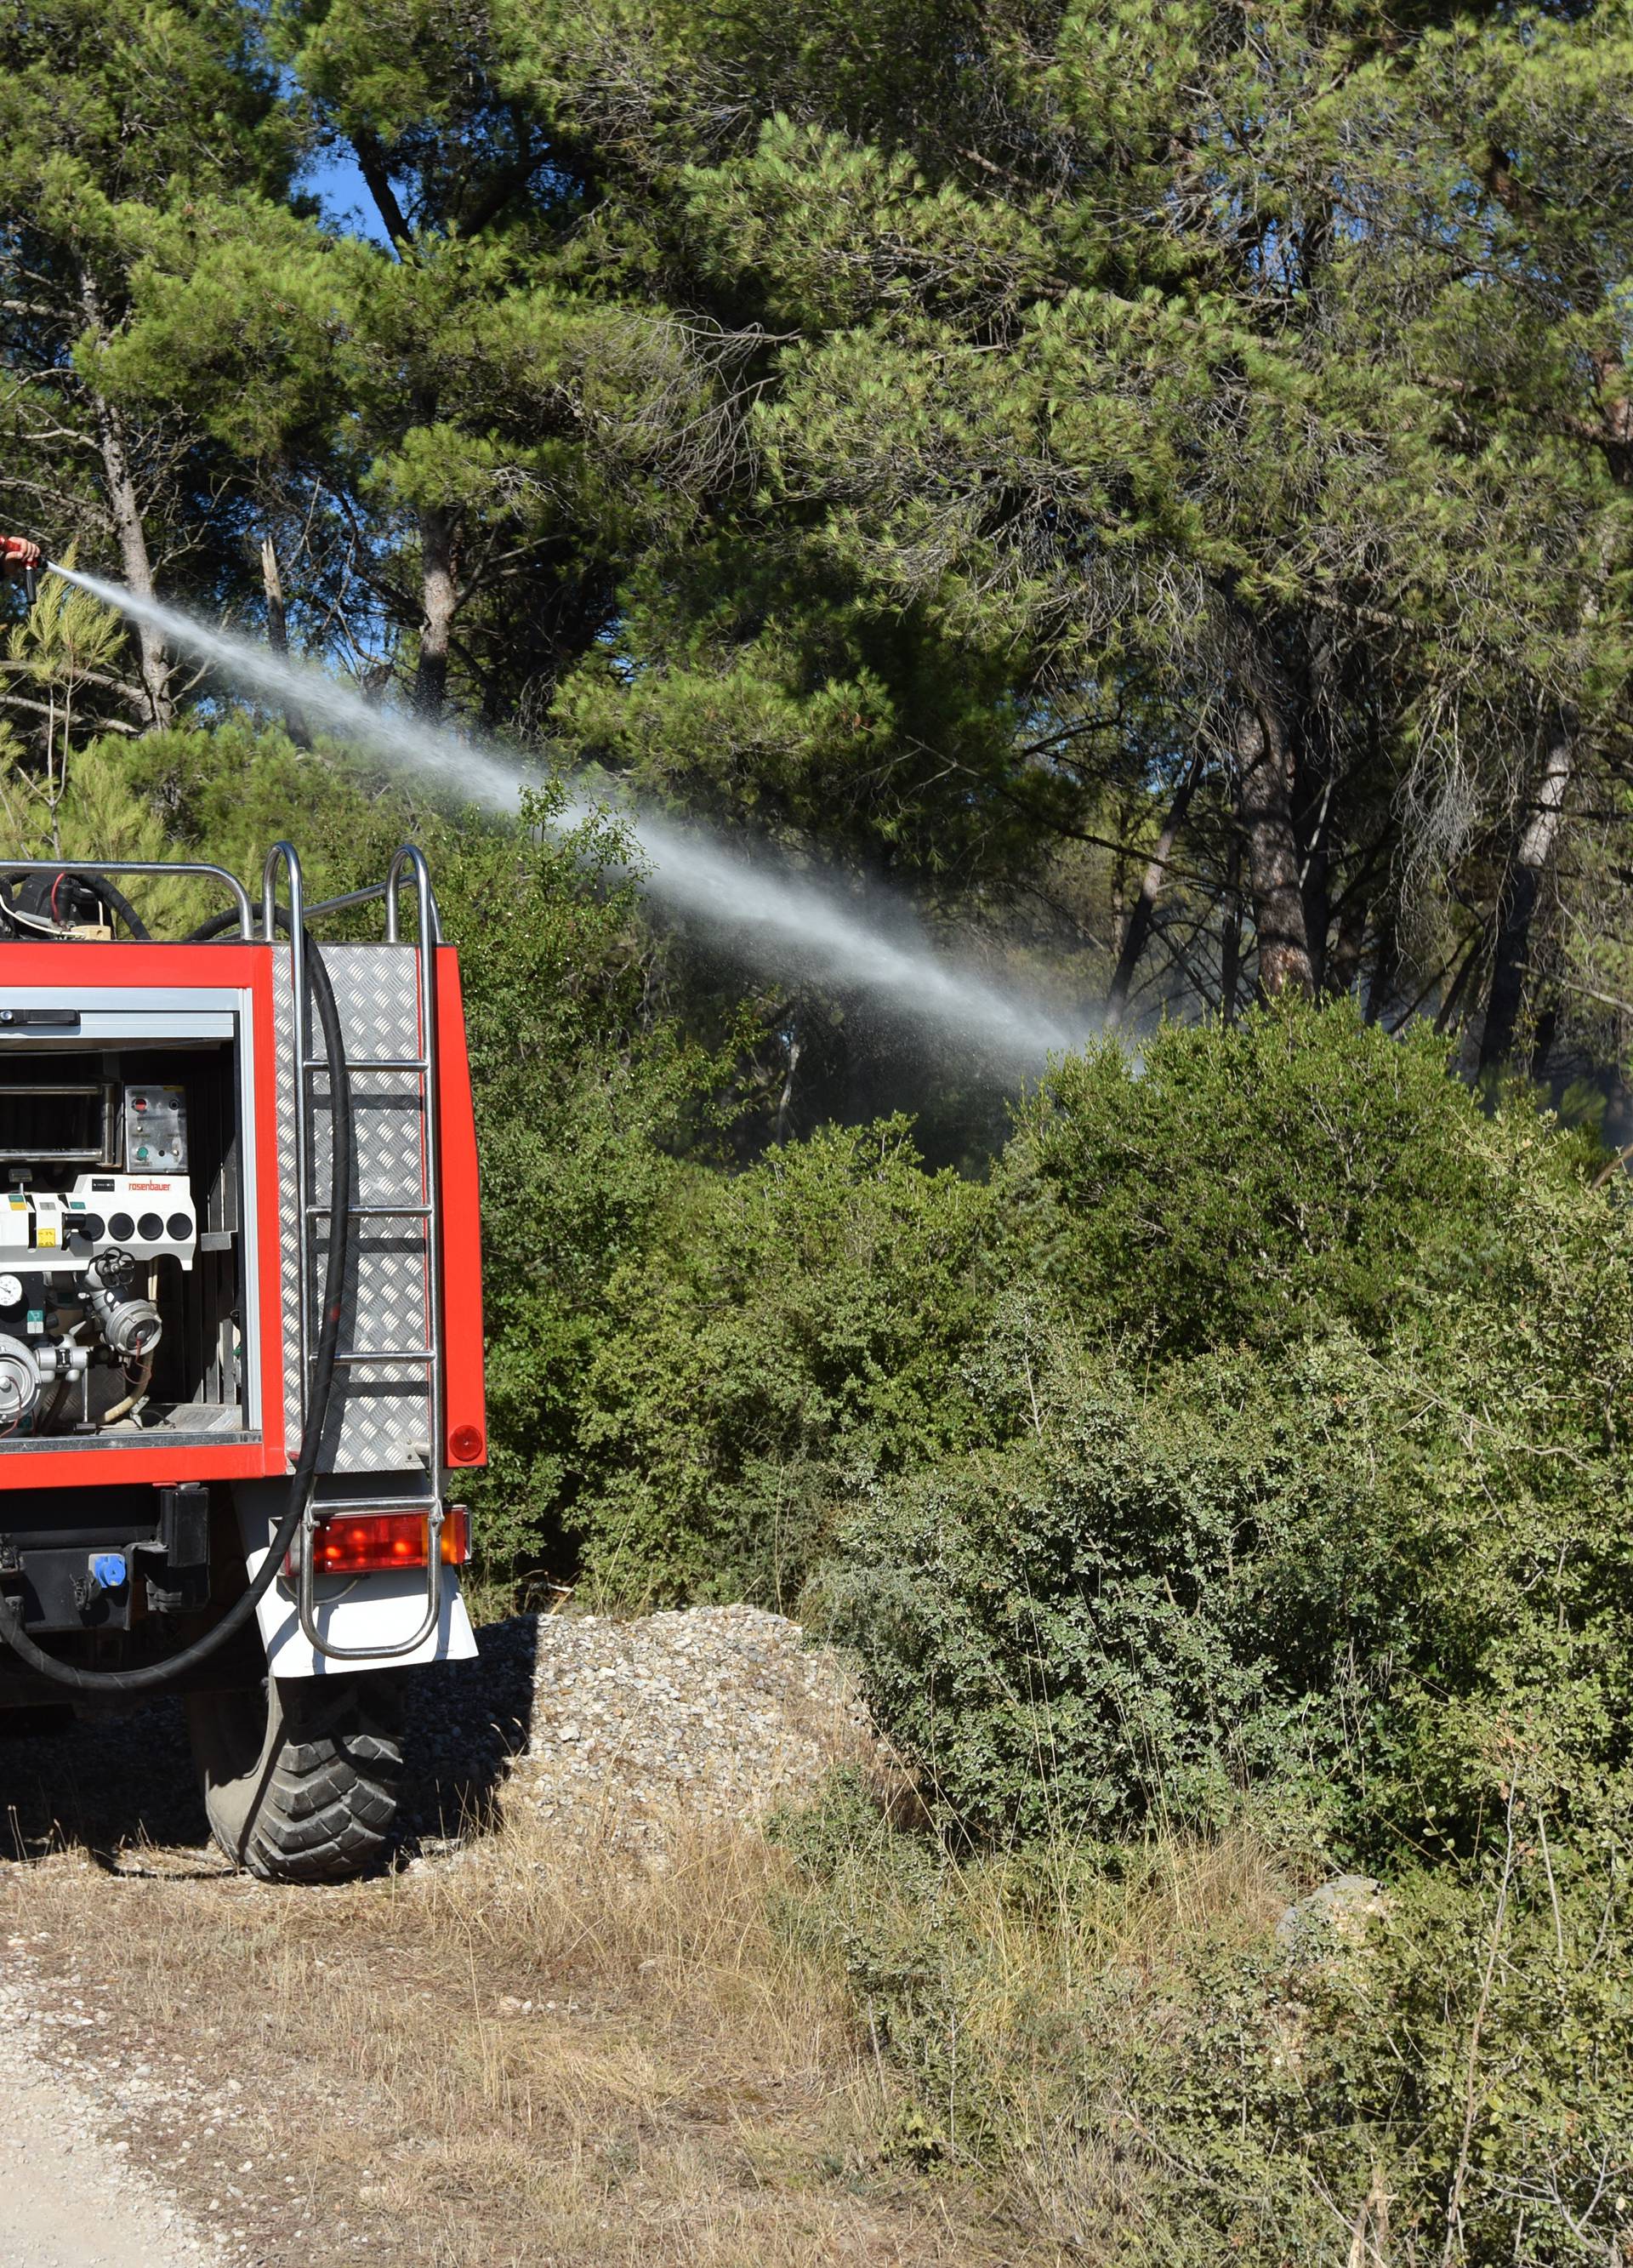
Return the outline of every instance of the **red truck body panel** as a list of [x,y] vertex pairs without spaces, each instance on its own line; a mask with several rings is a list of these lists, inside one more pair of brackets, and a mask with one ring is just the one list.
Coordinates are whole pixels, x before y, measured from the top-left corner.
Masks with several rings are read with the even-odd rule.
[[441,1180],[446,1432],[443,1453],[450,1468],[475,1468],[486,1462],[483,1329],[482,1300],[480,1186],[472,1089],[457,954],[444,946],[436,952],[438,1067],[438,1122]]
[[274,948],[264,944],[21,943],[7,943],[0,969],[5,987],[62,989],[66,976],[80,986],[143,993],[157,989],[239,990],[249,996],[255,1063],[263,1069],[255,1088],[256,1139],[263,1198],[253,1228],[259,1251],[261,1438],[259,1441],[223,1440],[219,1447],[126,1444],[55,1453],[42,1447],[26,1457],[0,1460],[0,1491],[55,1485],[91,1486],[104,1483],[173,1483],[281,1476],[288,1469],[281,1367],[282,1327],[273,1003]]
[[[257,1167],[255,1219],[243,1225],[257,1243],[261,1439],[224,1437],[218,1445],[166,1445],[161,1437],[55,1451],[42,1444],[26,1456],[0,1457],[0,1490],[276,1477],[287,1472],[294,1458],[284,1422],[283,1329],[274,983],[276,967],[285,948],[256,942],[188,944],[8,942],[0,952],[0,1006],[11,988],[122,991],[136,996],[156,991],[236,990],[246,997],[255,1069],[253,1105]],[[445,1431],[441,1456],[455,1470],[486,1463],[480,1196],[474,1111],[457,954],[451,946],[436,949],[435,989],[439,1077],[435,1114],[440,1170],[439,1234],[443,1257]]]

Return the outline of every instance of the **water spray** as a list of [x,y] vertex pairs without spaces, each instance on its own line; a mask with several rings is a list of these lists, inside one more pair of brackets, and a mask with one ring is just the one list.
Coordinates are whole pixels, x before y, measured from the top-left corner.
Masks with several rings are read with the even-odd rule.
[[[1036,1003],[1007,992],[937,952],[899,904],[864,912],[843,889],[813,881],[764,850],[750,853],[638,809],[623,819],[644,867],[643,886],[683,919],[732,941],[742,956],[796,979],[824,978],[865,991],[916,1021],[933,1025],[982,1054],[1022,1068],[1041,1069],[1048,1056],[1082,1045],[1088,1034]],[[504,752],[400,711],[378,706],[312,663],[298,661],[117,585],[40,558],[34,546],[33,562],[220,670],[224,675],[405,771],[491,811],[515,812],[526,787],[525,773]],[[606,808],[570,785],[562,817],[564,825],[580,824]]]

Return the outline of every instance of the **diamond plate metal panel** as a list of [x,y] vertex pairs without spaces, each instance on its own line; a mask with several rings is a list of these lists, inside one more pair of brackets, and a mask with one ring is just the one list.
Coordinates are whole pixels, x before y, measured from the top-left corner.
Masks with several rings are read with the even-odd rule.
[[[426,1346],[430,1328],[426,1221],[376,1215],[357,1220],[342,1312],[341,1344],[352,1349]],[[429,1381],[425,1364],[395,1363],[338,1370],[318,1468],[326,1472],[382,1471],[429,1461]],[[351,1204],[414,1206],[423,1202],[425,1120],[417,1073],[357,1071],[352,1077],[356,1149]],[[356,1061],[420,1054],[416,950],[410,946],[329,945],[322,953],[335,993],[348,1056]],[[301,1421],[298,1224],[294,1192],[296,1101],[291,1060],[292,1002],[287,956],[282,956],[274,995],[279,1077],[278,1134],[284,1324],[283,1369],[287,1438],[297,1440]],[[312,1197],[327,1197],[330,1167],[330,1117],[326,1076],[312,1080]],[[327,1259],[327,1223],[320,1220],[311,1245],[314,1298]]]

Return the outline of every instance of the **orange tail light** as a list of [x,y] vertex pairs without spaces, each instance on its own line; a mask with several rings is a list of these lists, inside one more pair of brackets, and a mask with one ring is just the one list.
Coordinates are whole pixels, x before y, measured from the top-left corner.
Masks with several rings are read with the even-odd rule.
[[[357,1574],[427,1566],[429,1520],[419,1513],[350,1513],[337,1511],[326,1518],[317,1528],[313,1548],[313,1570],[320,1574]],[[445,1506],[440,1537],[440,1559],[445,1565],[463,1566],[470,1558],[469,1514],[466,1506]],[[285,1557],[283,1575],[292,1578],[297,1569],[294,1551]]]

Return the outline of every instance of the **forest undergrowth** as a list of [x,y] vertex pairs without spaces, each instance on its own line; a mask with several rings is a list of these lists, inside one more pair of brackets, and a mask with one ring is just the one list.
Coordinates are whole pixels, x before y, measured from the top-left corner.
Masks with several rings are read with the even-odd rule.
[[609,1288],[607,1331],[586,1372],[580,1578],[626,1600],[740,1594],[781,1599],[854,1656],[879,1721],[914,1778],[912,1824],[855,1790],[786,1830],[805,1889],[784,1914],[844,1967],[877,2054],[914,2088],[899,2143],[919,2161],[1000,2177],[1024,2224],[1085,2259],[1423,2264],[1619,2260],[1631,2240],[1627,1967],[1629,1392],[1633,1387],[1633,1221],[1593,1138],[1558,1124],[1522,1087],[1478,1095],[1449,1075],[1444,1042],[1368,1027],[1351,1007],[1283,1005],[1236,1024],[1157,1030],[1136,1058],[1109,1045],[1058,1066],[1019,1108],[1010,1142],[982,1182],[924,1171],[901,1123],[828,1131],[698,1191]]

